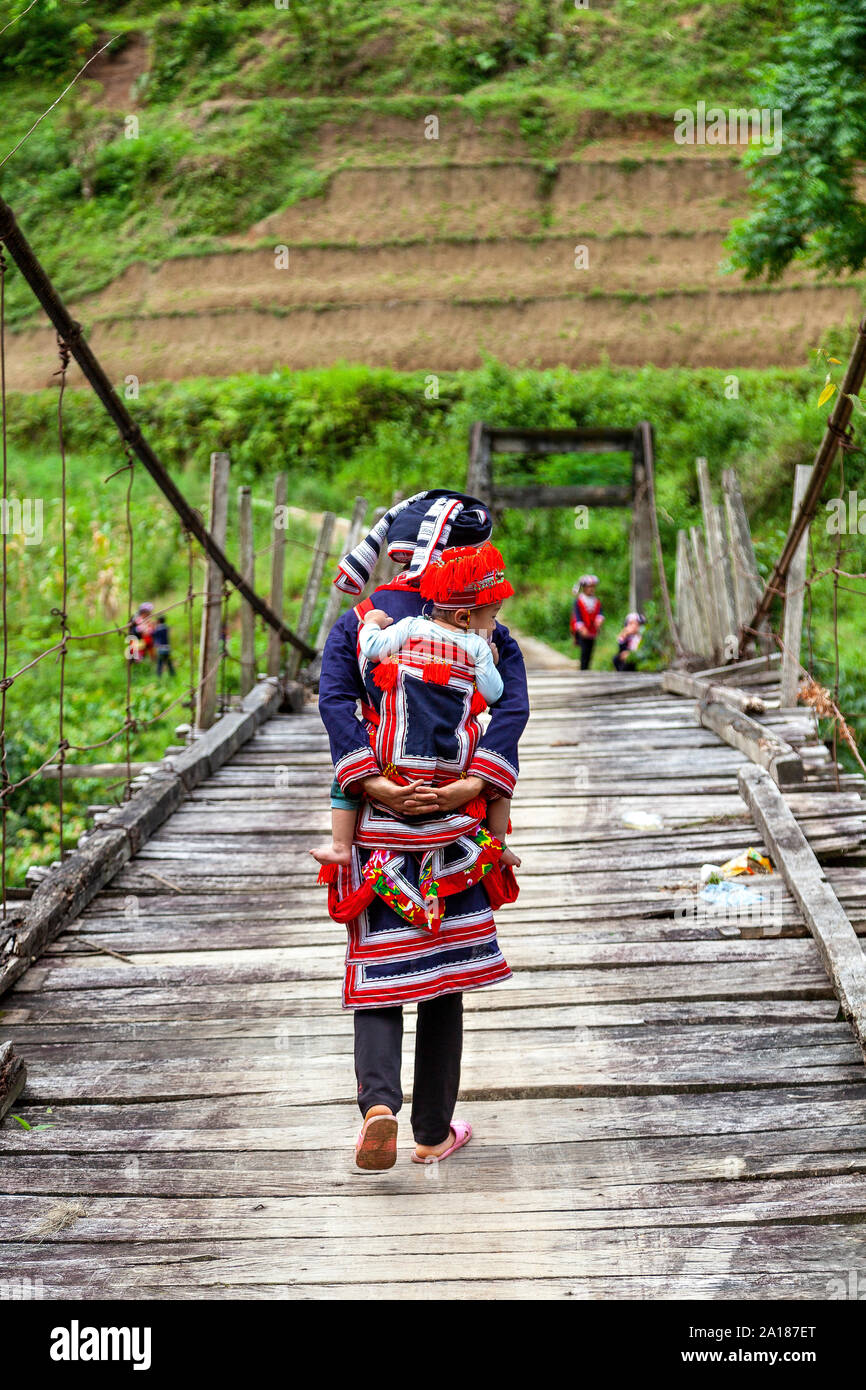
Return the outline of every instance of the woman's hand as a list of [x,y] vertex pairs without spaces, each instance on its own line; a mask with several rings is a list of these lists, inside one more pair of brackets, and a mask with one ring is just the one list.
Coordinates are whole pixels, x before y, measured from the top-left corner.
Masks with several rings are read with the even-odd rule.
[[404,787],[381,775],[375,775],[364,780],[363,787],[368,797],[385,805],[398,816],[409,815],[417,815],[434,811],[438,808],[438,794],[433,788],[419,780],[412,782]]
[[435,793],[439,810],[450,811],[458,809],[483,793],[485,786],[484,780],[477,776],[470,776],[450,782],[437,789]]

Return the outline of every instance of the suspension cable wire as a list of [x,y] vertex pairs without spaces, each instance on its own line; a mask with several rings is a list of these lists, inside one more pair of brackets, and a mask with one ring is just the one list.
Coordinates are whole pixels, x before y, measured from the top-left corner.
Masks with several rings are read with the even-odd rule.
[[[26,785],[44,772],[46,768],[58,765],[56,761],[59,756],[59,749],[55,748],[49,756],[43,760],[37,768],[15,782],[9,782],[3,789],[3,797]],[[184,692],[176,697],[155,714],[147,718],[138,717],[132,720],[133,729],[139,730],[157,723],[172,709],[179,704],[186,704],[189,696]],[[101,740],[83,744],[68,742],[66,746],[67,751],[80,752],[87,752],[104,747],[120,738],[126,729],[125,722]],[[218,669],[220,658],[219,656],[204,674],[201,681],[193,687],[193,700],[197,691],[202,688],[207,679]],[[228,653],[228,659],[236,662],[240,659]]]
[[[108,636],[123,636],[128,631],[124,624],[116,624],[108,628],[80,633],[68,633],[67,643],[81,643]],[[10,688],[21,676],[37,666],[40,662],[60,650],[59,641],[45,648],[8,677],[8,684]],[[167,613],[186,604],[189,599],[185,594],[184,598],[166,606],[162,611]],[[194,598],[202,597],[205,591],[195,591]],[[68,656],[78,655],[73,646],[68,652]]]
[[7,537],[9,512],[8,503],[8,462],[5,333],[5,296],[7,264],[4,247],[0,242],[0,434],[2,441],[2,572],[2,678],[0,682],[0,793],[0,877],[2,881],[2,921],[6,920],[7,912],[6,873],[8,799],[6,792],[9,781],[6,740],[6,706],[8,683],[8,629],[7,606],[8,570]]
[[69,629],[68,614],[68,545],[67,522],[67,467],[63,412],[64,397],[67,381],[67,372],[71,356],[69,349],[58,333],[57,340],[60,369],[54,374],[60,376],[57,416],[58,437],[61,467],[61,533],[62,577],[61,610],[51,609],[60,618],[61,640],[59,648],[60,669],[59,690],[58,747],[60,753],[58,780],[59,810],[59,856],[61,863],[64,856],[64,768],[68,746],[65,736],[65,689],[67,638]]

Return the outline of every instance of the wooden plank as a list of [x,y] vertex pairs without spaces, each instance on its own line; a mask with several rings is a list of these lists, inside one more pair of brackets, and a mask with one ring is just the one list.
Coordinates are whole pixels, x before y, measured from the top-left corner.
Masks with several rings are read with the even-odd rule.
[[581,452],[613,452],[630,450],[633,438],[633,430],[629,428],[602,427],[594,426],[555,428],[526,428],[520,427],[494,428],[483,426],[489,447],[493,452],[541,455]]
[[720,510],[713,502],[707,462],[706,458],[698,457],[696,464],[703,518],[704,534],[706,538],[708,599],[708,607],[711,614],[714,645],[721,659],[728,655],[730,639],[736,635],[736,622],[731,602],[730,583],[727,562],[727,548],[725,543]]
[[[800,663],[809,531],[807,527],[793,555],[786,577],[782,643],[782,657],[780,694],[783,707],[796,705],[801,670]],[[797,464],[795,474],[792,508],[792,526],[795,521],[812,476],[813,465]]]
[[788,785],[804,781],[805,771],[802,761],[792,747],[769,729],[745,715],[713,701],[702,701],[699,706],[699,717],[701,724],[747,755],[753,763],[767,770],[777,785]]
[[705,654],[708,649],[707,640],[701,628],[701,617],[695,592],[696,580],[692,565],[687,531],[680,529],[677,536],[676,585],[675,591],[676,599],[677,622],[684,642],[689,651],[696,654]]
[[479,421],[471,425],[469,435],[469,452],[466,487],[466,492],[491,506],[493,494],[493,477],[491,457],[490,432],[485,424]]
[[749,622],[761,596],[762,589],[748,520],[737,474],[733,469],[725,469],[722,473],[722,486],[731,552],[735,597],[735,611],[739,631]]
[[758,769],[744,768],[737,774],[740,790],[772,853],[773,858],[801,909],[815,941],[835,993],[866,1054],[866,958],[851,924],[796,821],[776,787]]
[[0,1042],[0,1122],[5,1116],[24,1088],[27,1077],[27,1071],[24,1062],[13,1046],[11,1041]]
[[[443,1229],[424,1239],[424,1258],[419,1269],[418,1242],[410,1235],[381,1236],[373,1225],[364,1235],[328,1242],[309,1237],[261,1239],[253,1250],[247,1241],[232,1236],[219,1241],[139,1242],[131,1268],[129,1247],[105,1243],[99,1250],[97,1286],[108,1291],[120,1273],[130,1285],[147,1281],[159,1285],[164,1272],[173,1284],[184,1282],[205,1290],[224,1281],[264,1285],[275,1282],[329,1283],[334,1279],[361,1284],[382,1280],[411,1284],[432,1265],[455,1278],[470,1280],[521,1276],[530,1262],[535,1278],[624,1274],[633,1268],[636,1235],[630,1230],[583,1231],[577,1243],[574,1231],[502,1231],[495,1233]],[[721,1267],[732,1273],[774,1274],[812,1272],[815,1292],[823,1288],[826,1298],[837,1270],[866,1273],[866,1251],[856,1222],[826,1225],[806,1222],[782,1226],[728,1227],[677,1226],[644,1229],[640,1239],[640,1268],[648,1274],[717,1273]],[[50,1258],[55,1281],[94,1279],[94,1251],[87,1244],[70,1241],[41,1252],[32,1245],[0,1246],[0,1262],[12,1258],[18,1276],[33,1275]]]
[[[83,763],[65,762],[63,766],[63,779],[77,779],[126,780],[127,776],[136,777],[154,765],[140,762],[123,763]],[[60,767],[55,763],[42,769],[40,776],[50,780],[58,780],[60,775]]]
[[[771,1181],[693,1183],[685,1203],[681,1185],[660,1183],[605,1186],[591,1190],[571,1187],[490,1194],[453,1194],[450,1200],[451,1220],[479,1232],[493,1232],[509,1227],[534,1232],[605,1230],[614,1219],[619,1228],[742,1224],[753,1225],[772,1220],[866,1216],[866,1174],[850,1174]],[[295,1198],[271,1198],[250,1211],[250,1203],[238,1198],[91,1198],[65,1230],[42,1234],[57,1204],[39,1197],[7,1197],[0,1219],[0,1242],[38,1238],[56,1247],[74,1239],[77,1244],[136,1243],[141,1240],[215,1240],[231,1229],[236,1240],[295,1239],[320,1235],[325,1242],[366,1235],[370,1218],[353,1196],[312,1196],[301,1211]],[[376,1223],[381,1236],[435,1236],[442,1225],[442,1202],[436,1193],[395,1193]]]
[[725,651],[719,642],[715,609],[711,591],[705,540],[702,527],[690,527],[689,538],[694,572],[696,579],[694,594],[697,616],[702,636],[701,652],[711,659],[720,661]]
[[669,692],[727,705],[744,713],[763,713],[767,709],[764,700],[759,696],[732,686],[721,683],[711,683],[699,677],[683,671],[667,670],[662,675],[662,689]]
[[506,485],[494,484],[493,505],[500,508],[509,507],[524,509],[540,507],[565,507],[570,508],[581,505],[589,507],[629,507],[632,503],[632,487],[625,485]]

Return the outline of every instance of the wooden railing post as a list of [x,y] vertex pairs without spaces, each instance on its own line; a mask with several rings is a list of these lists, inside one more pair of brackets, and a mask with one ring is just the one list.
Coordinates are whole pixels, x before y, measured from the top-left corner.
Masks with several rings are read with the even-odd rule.
[[732,561],[736,616],[739,634],[748,623],[761,597],[762,591],[750,528],[737,475],[733,469],[725,469],[722,474],[722,482],[729,535]]
[[490,442],[487,433],[487,428],[483,422],[474,422],[470,429],[469,440],[469,455],[466,490],[469,495],[476,497],[491,507],[493,500],[493,484]]
[[653,542],[652,493],[641,428],[637,427],[632,447],[633,509],[631,532],[631,564],[629,606],[638,611],[644,608],[652,596]]
[[[783,641],[780,698],[781,708],[796,706],[800,675],[800,658],[804,605],[804,589],[806,573],[809,527],[806,527],[791,560],[786,577],[783,629]],[[802,500],[807,491],[813,470],[813,465],[800,465],[796,467],[792,508],[792,526],[797,518]]]
[[688,530],[696,584],[694,593],[696,622],[701,640],[699,654],[721,661],[722,655],[717,649],[715,626],[715,611],[711,598],[706,552],[703,530],[700,526],[693,526]]
[[[255,568],[251,497],[251,487],[243,486],[238,489],[239,537],[239,569],[250,587],[254,588]],[[240,693],[243,697],[253,688],[256,678],[255,647],[255,614],[251,606],[245,599],[241,602],[241,650]]]
[[[336,515],[330,511],[324,513],[314,548],[311,565],[302,599],[297,629],[306,641],[309,633],[321,584],[323,572],[328,558],[336,522]],[[287,665],[287,674],[293,678],[297,675],[300,662],[300,655],[292,652]]]
[[729,640],[736,638],[737,630],[729,556],[721,509],[713,504],[707,459],[699,456],[696,463],[707,550],[708,604],[713,620],[713,640],[721,661],[725,659]]
[[[271,610],[282,620],[284,608],[284,577],[286,536],[287,474],[281,472],[276,475],[274,486],[274,507],[272,527],[273,540],[270,601]],[[269,676],[279,676],[282,654],[282,645],[279,634],[272,630],[269,636],[266,671]]]
[[[339,614],[341,605],[345,596],[342,591],[332,584],[329,590],[327,601],[315,644],[317,651],[322,650],[332,627]],[[353,550],[360,541],[368,504],[367,499],[360,495],[356,496],[346,542],[346,553]]]
[[[213,558],[208,557],[206,589],[202,612],[196,716],[196,727],[203,732],[213,725],[216,712],[219,666],[222,576],[220,568]],[[230,458],[228,453],[211,453],[209,530],[220,549],[224,551],[227,529],[228,490]]]

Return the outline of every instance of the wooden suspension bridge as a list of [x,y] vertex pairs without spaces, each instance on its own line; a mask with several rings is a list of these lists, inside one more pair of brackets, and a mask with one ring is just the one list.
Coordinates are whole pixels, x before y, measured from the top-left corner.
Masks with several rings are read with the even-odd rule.
[[[764,648],[769,602],[752,567],[734,482],[718,507],[703,484],[704,532],[681,540],[675,601],[666,608],[681,661],[671,672],[625,676],[577,673],[571,663],[528,640],[531,711],[513,814],[522,861],[520,900],[501,912],[500,937],[515,975],[505,986],[466,997],[467,1035],[460,1112],[474,1123],[473,1145],[445,1165],[411,1166],[405,1131],[397,1167],[374,1176],[355,1169],[351,1029],[337,997],[344,945],[312,880],[308,850],[327,825],[328,745],[311,697],[318,640],[309,630],[328,545],[317,545],[299,632],[286,629],[276,589],[266,604],[228,560],[220,533],[186,517],[217,572],[204,607],[204,647],[225,579],[271,628],[277,667],[216,718],[211,666],[202,661],[198,736],[151,767],[122,806],[97,813],[95,828],[0,927],[0,1282],[14,1297],[233,1298],[837,1298],[866,1277],[866,967],[859,938],[866,932],[866,814],[861,777],[838,771],[818,736],[815,711],[788,698],[793,645],[745,659],[746,637]],[[633,489],[618,502],[636,509],[632,595],[641,599],[659,530],[654,525],[651,430],[641,425],[618,442],[633,451]],[[75,327],[33,270],[45,309],[106,400],[125,440],[169,496],[160,468]],[[490,460],[498,448],[541,453],[558,442],[477,428],[471,440],[470,483],[494,505],[561,505],[561,498],[499,496]],[[802,482],[774,592],[787,581],[786,638],[797,624],[797,565],[824,455]],[[736,893],[702,888],[699,870],[753,850],[770,857],[775,870]],[[1,204],[1,234],[23,269],[28,260]],[[848,429],[841,396],[830,422],[837,443]],[[846,383],[856,394],[854,363],[866,361],[861,330]],[[221,463],[215,459],[211,516],[219,514]],[[572,446],[610,448],[603,431]]]
[[[694,702],[663,691],[658,675],[584,677],[561,668],[530,670],[532,717],[524,740],[515,837],[523,858],[521,898],[501,915],[500,936],[515,974],[506,987],[466,996],[467,1037],[460,1109],[477,1131],[467,1154],[431,1170],[412,1165],[406,1127],[396,1168],[374,1176],[354,1169],[351,1027],[337,1000],[344,944],[311,880],[307,850],[327,824],[328,745],[316,712],[272,715],[232,757],[212,772],[16,983],[4,1002],[3,1035],[27,1061],[30,1081],[15,1110],[33,1129],[0,1128],[0,1271],[49,1297],[673,1298],[828,1297],[851,1270],[866,1278],[866,1091],[863,1057],[796,899],[780,880],[771,907],[737,923],[700,909],[695,866],[763,845],[737,784],[752,762],[695,721]],[[771,709],[778,682],[768,673],[754,686],[770,703],[761,724],[803,756],[805,781],[779,794],[857,931],[866,931],[866,821],[860,787],[844,778],[839,792],[804,712]],[[275,785],[274,767],[289,768],[289,786]]]

